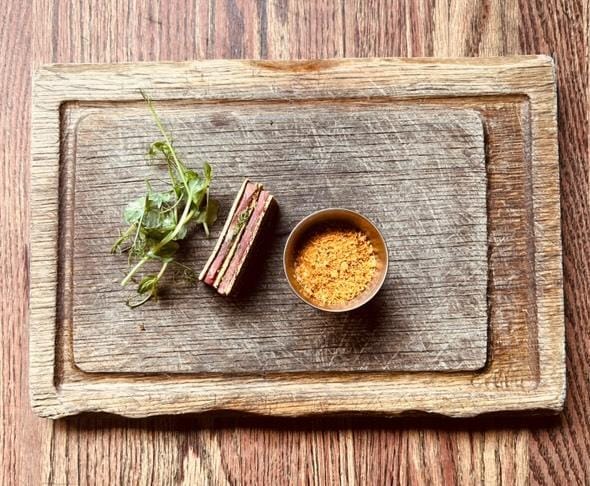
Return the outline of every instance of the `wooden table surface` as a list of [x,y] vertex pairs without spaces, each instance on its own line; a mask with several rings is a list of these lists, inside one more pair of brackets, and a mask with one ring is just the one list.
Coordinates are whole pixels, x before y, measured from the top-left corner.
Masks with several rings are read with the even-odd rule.
[[[1,347],[0,483],[20,485],[53,484],[359,484],[590,484],[590,382],[588,317],[590,313],[589,263],[590,197],[587,113],[588,63],[588,0],[323,0],[215,0],[171,1],[4,0],[0,20],[1,165],[0,188],[0,301]],[[45,62],[104,62],[222,58],[308,58],[382,56],[492,56],[541,53],[553,55],[558,67],[565,301],[568,353],[568,391],[565,412],[556,418],[518,417],[453,421],[436,418],[395,420],[352,418],[307,419],[297,420],[215,416],[167,417],[139,420],[90,415],[52,422],[34,417],[28,404],[27,356],[29,212],[30,148],[31,69]]]

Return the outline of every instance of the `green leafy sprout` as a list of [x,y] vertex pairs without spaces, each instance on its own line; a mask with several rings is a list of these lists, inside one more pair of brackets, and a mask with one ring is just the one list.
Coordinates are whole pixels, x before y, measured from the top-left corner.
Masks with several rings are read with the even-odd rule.
[[217,220],[218,204],[209,194],[212,172],[210,165],[205,162],[202,175],[188,168],[180,159],[173,145],[172,136],[164,127],[155,109],[153,101],[142,91],[142,95],[163,138],[151,144],[148,154],[151,158],[163,158],[167,166],[170,183],[170,189],[163,191],[155,191],[149,181],[146,182],[147,190],[145,194],[129,203],[123,213],[123,218],[128,227],[122,232],[111,249],[111,253],[128,253],[130,269],[121,282],[122,287],[134,282],[138,273],[147,262],[156,261],[161,263],[159,273],[144,275],[139,282],[137,289],[140,298],[127,301],[129,307],[138,307],[153,298],[157,300],[159,287],[163,276],[169,266],[174,265],[182,269],[182,274],[194,282],[194,271],[174,259],[179,247],[178,241],[186,239],[191,223],[202,226],[206,235],[209,236],[209,227]]

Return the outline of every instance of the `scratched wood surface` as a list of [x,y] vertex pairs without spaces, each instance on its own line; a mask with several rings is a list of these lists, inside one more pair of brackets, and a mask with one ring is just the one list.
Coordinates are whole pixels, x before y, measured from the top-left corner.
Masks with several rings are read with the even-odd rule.
[[[215,173],[212,193],[221,203],[220,220],[209,239],[197,233],[185,245],[184,262],[199,271],[211,252],[237,190],[245,176],[262,184],[277,198],[281,214],[268,237],[264,258],[249,278],[248,291],[235,298],[222,298],[203,285],[168,281],[169,289],[157,304],[130,309],[124,304],[130,292],[118,285],[127,256],[109,257],[108,250],[120,231],[122,210],[131,198],[141,197],[146,178],[156,181],[162,178],[162,166],[146,160],[146,147],[159,137],[145,106],[76,108],[68,117],[75,146],[71,149],[74,178],[65,183],[74,187],[74,208],[67,208],[73,220],[73,330],[75,363],[87,372],[200,372],[253,373],[311,371],[472,370],[482,368],[487,360],[487,246],[486,177],[482,120],[476,111],[351,102],[267,105],[262,103],[169,106],[161,100],[157,108],[185,161],[195,167],[209,160]],[[306,215],[326,207],[344,207],[359,211],[376,223],[391,247],[390,271],[379,295],[371,304],[349,314],[327,314],[311,308],[292,294],[283,273],[282,254],[289,231]]]
[[[0,47],[5,68],[0,71],[0,91],[6,101],[0,110],[0,126],[13,142],[2,145],[0,224],[4,237],[0,239],[0,268],[5,286],[0,294],[2,335],[2,399],[0,407],[1,484],[195,484],[443,484],[588,484],[590,471],[588,409],[590,405],[587,318],[590,311],[589,272],[587,248],[589,244],[587,89],[588,1],[532,1],[353,1],[320,3],[303,1],[258,2],[255,9],[243,2],[114,2],[110,3],[71,1],[8,2],[1,23]],[[566,316],[568,347],[568,379],[574,392],[568,394],[565,413],[557,420],[530,421],[422,422],[339,420],[304,422],[232,419],[162,418],[140,421],[101,416],[81,417],[54,422],[36,418],[28,406],[27,353],[27,310],[28,160],[31,67],[48,62],[100,62],[153,59],[174,60],[221,57],[257,57],[284,58],[336,56],[501,55],[522,53],[554,54],[558,69]]]
[[[265,61],[201,61],[192,63],[144,63],[127,65],[48,65],[37,70],[33,81],[32,172],[44,175],[32,181],[30,383],[33,407],[43,416],[58,417],[84,411],[105,411],[131,416],[227,410],[288,416],[334,412],[405,413],[436,412],[457,418],[491,412],[542,409],[556,412],[563,406],[565,383],[554,63],[546,56],[475,59],[365,59],[266,62]],[[472,176],[480,188],[485,179],[490,340],[485,369],[462,373],[368,373],[369,370],[323,370],[321,375],[312,372],[287,373],[293,369],[273,369],[281,373],[261,373],[251,368],[237,375],[233,369],[224,373],[171,373],[168,370],[150,372],[145,355],[142,373],[100,368],[89,373],[75,359],[88,349],[76,324],[93,300],[109,299],[106,279],[99,277],[100,283],[81,278],[87,267],[108,267],[88,236],[93,219],[107,212],[106,219],[120,213],[123,200],[112,216],[97,203],[99,192],[109,201],[118,197],[107,186],[93,187],[95,172],[102,170],[89,146],[106,147],[104,132],[114,118],[100,122],[100,116],[90,112],[71,119],[69,104],[92,109],[119,104],[123,114],[141,101],[140,89],[149,88],[156,103],[177,105],[175,118],[178,129],[196,137],[189,113],[181,104],[199,102],[199,111],[206,116],[208,103],[228,104],[228,111],[219,108],[214,123],[230,116],[241,119],[236,103],[248,105],[250,111],[268,109],[268,104],[298,105],[298,137],[305,130],[305,116],[340,116],[354,99],[370,104],[354,107],[359,121],[384,114],[388,102],[400,105],[389,113],[392,131],[395,125],[405,125],[394,133],[409,152],[393,162],[410,161],[414,173],[421,152],[443,165],[444,157],[454,159],[453,166],[470,157],[471,145],[458,138],[459,131],[448,137],[449,145],[423,146],[417,151],[410,142],[410,134],[401,135],[414,122],[422,145],[429,140],[421,126],[462,113],[463,131],[471,124],[485,126],[487,178],[483,179],[481,146],[475,176],[467,169],[454,183]],[[400,210],[385,224],[400,231],[400,222],[407,218],[413,232],[422,231],[429,251],[438,252],[444,262],[446,241],[427,231],[429,215],[417,198],[390,196],[389,205]],[[451,184],[438,185],[448,179],[410,176],[395,165],[382,171],[381,179],[391,173],[390,186],[404,181],[423,194],[446,194]],[[211,156],[218,159],[217,147],[229,144],[223,133],[229,129],[213,131],[207,139]],[[363,129],[338,140],[338,150],[360,145]],[[446,196],[437,209],[446,225],[457,216],[439,212],[448,207],[460,212],[459,205]],[[126,137],[122,155],[139,143],[130,123],[121,128]],[[457,184],[470,198],[481,198],[481,206],[469,210],[484,212],[484,192],[475,192],[465,183]],[[278,160],[304,161],[309,138],[300,144],[299,155],[275,155]],[[290,151],[293,137],[274,134],[276,148]],[[161,360],[167,367],[182,365],[180,350]],[[372,140],[378,153],[393,143],[391,136],[384,143],[374,130]],[[261,178],[269,173],[259,165],[254,168],[248,155],[239,153],[249,169],[260,172]],[[315,157],[319,169],[315,180],[298,173],[309,185],[321,181],[322,159]],[[109,334],[127,332],[105,328],[94,342],[109,342]],[[400,201],[413,201],[418,207],[415,221]],[[168,333],[177,328],[162,314],[160,328]],[[458,245],[467,232],[454,226],[454,244]],[[367,307],[373,320],[388,307]],[[299,188],[284,184],[283,193],[298,195]],[[380,326],[365,334],[366,341],[383,332]],[[98,290],[91,296],[75,288],[84,285]],[[316,107],[319,100],[339,100],[333,113],[327,101]],[[234,176],[231,166],[220,164],[227,178]],[[418,318],[418,304],[408,303],[409,312]],[[444,157],[435,159],[436,149],[443,149]],[[435,296],[436,281],[426,291]],[[79,149],[82,149],[82,166],[78,167]],[[111,353],[132,355],[127,349]],[[358,326],[366,325],[357,312]],[[409,273],[399,273],[402,284]],[[411,234],[401,240],[409,246]],[[463,255],[470,259],[476,247]],[[285,220],[293,215],[287,206]],[[376,158],[378,164],[392,157]]]

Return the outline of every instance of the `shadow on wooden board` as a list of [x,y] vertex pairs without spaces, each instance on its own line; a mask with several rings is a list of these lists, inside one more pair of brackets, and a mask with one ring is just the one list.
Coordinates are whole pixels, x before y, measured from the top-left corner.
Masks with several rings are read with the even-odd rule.
[[560,421],[560,414],[535,413],[529,412],[525,415],[502,413],[483,415],[478,417],[454,419],[436,414],[421,416],[405,416],[391,417],[360,415],[341,415],[337,414],[296,417],[269,417],[252,414],[229,412],[210,412],[201,414],[190,414],[175,416],[162,416],[133,419],[104,413],[86,414],[59,419],[71,427],[83,430],[102,430],[123,427],[134,429],[143,429],[181,432],[190,430],[207,429],[221,430],[228,428],[248,429],[253,428],[300,431],[308,430],[373,429],[399,430],[421,428],[460,431],[479,431],[504,429],[541,428],[557,426]]

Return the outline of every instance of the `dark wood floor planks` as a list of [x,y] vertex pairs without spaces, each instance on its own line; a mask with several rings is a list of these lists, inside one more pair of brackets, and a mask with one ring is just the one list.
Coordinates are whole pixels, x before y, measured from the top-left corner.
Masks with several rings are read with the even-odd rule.
[[520,8],[530,13],[522,18],[519,34],[523,53],[541,52],[553,55],[557,66],[562,215],[562,228],[568,383],[568,390],[565,412],[553,426],[532,431],[530,435],[530,476],[532,484],[590,484],[590,362],[588,358],[590,354],[589,320],[590,312],[590,198],[588,139],[588,66],[589,6],[587,1],[520,1]]
[[2,14],[0,18],[0,51],[1,55],[0,82],[0,95],[2,99],[0,111],[0,136],[2,140],[0,153],[0,371],[0,484],[35,484],[41,475],[41,464],[37,461],[31,461],[30,451],[35,450],[37,455],[45,455],[47,440],[51,432],[51,424],[34,416],[29,405],[27,370],[28,246],[29,230],[28,226],[29,132],[31,101],[31,83],[30,74],[32,50],[31,41],[32,25],[30,21],[32,13],[30,4],[2,3]]

